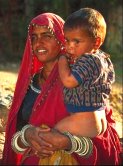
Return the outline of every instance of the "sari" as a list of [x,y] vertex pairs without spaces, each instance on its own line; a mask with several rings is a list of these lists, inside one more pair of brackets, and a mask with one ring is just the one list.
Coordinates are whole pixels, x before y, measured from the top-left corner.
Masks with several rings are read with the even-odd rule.
[[[34,18],[31,22],[29,26],[29,30],[27,40],[23,57],[17,81],[13,99],[12,105],[9,112],[7,124],[6,129],[5,142],[4,146],[2,164],[7,165],[20,165],[21,163],[25,165],[39,165],[40,158],[35,155],[29,155],[30,148],[23,154],[18,154],[13,151],[11,147],[11,140],[16,131],[17,117],[19,110],[29,86],[32,76],[37,72],[38,72],[43,65],[42,63],[38,61],[37,57],[33,55],[30,38],[32,31],[32,24],[45,25],[51,28],[58,41],[64,46],[64,42],[63,27],[64,21],[58,16],[52,13],[44,13]],[[45,83],[42,87],[42,91],[38,96],[36,100],[32,109],[32,113],[29,120],[29,123],[35,126],[40,126],[44,124],[52,128],[58,122],[65,117],[69,115],[64,104],[62,90],[63,90],[63,86],[59,78],[58,68],[58,64],[56,64],[53,69]],[[120,150],[120,145],[118,136],[116,131],[113,126],[114,122],[111,118],[111,109],[106,110],[106,114],[108,125],[106,132],[92,139],[93,143],[93,152],[88,158],[84,158],[75,154],[70,155],[81,165],[118,165],[120,162],[120,156],[119,158]]]

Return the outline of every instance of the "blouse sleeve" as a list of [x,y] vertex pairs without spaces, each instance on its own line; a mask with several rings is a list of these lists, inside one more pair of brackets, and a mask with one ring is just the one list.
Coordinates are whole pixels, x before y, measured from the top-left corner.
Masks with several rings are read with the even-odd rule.
[[84,84],[85,81],[89,81],[89,84],[91,84],[95,82],[99,77],[101,73],[101,63],[98,57],[93,55],[85,54],[87,55],[82,55],[76,62],[71,69],[72,71],[73,76],[74,76],[79,83]]

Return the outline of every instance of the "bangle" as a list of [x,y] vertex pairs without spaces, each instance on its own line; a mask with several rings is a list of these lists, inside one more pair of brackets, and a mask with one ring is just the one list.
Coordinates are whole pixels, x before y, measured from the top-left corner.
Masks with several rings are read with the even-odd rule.
[[[93,150],[93,143],[91,139],[86,137],[82,137],[81,136],[81,140],[83,138],[85,141],[86,153],[86,157],[90,156],[92,154]],[[81,151],[80,154],[78,155],[81,155]]]
[[86,137],[80,137],[73,135],[68,132],[64,132],[65,135],[68,136],[70,140],[72,145],[71,150],[68,151],[67,149],[66,152],[70,154],[75,152],[76,153],[81,156],[83,157],[87,157],[91,155],[93,150],[93,144],[91,139]]
[[25,131],[29,128],[33,126],[30,124],[28,124],[24,126],[21,131],[21,137],[20,135],[21,139],[21,140],[25,146],[28,146],[26,147],[30,146],[28,142],[26,141],[25,136]]
[[71,134],[68,132],[64,132],[64,135],[68,136],[70,140],[72,145],[70,150],[66,150],[67,153],[70,154],[74,152],[75,152],[75,151],[77,148],[77,143],[75,139],[72,135],[73,134]]
[[19,131],[17,132],[16,132],[12,138],[11,143],[12,149],[17,153],[23,153],[26,149],[27,148],[23,148],[19,147],[18,142],[17,144],[18,139],[21,135],[21,132]]
[[[91,139],[86,137],[79,137],[79,138],[81,141],[81,145],[78,143],[78,149],[75,151],[78,155],[86,157],[90,156],[90,155],[92,152],[93,148],[93,144]],[[81,148],[79,147],[81,146]]]
[[75,139],[78,145],[76,150],[74,151],[77,153],[79,153],[82,149],[83,148],[82,145],[83,145],[81,139],[79,137],[75,136],[73,136]]

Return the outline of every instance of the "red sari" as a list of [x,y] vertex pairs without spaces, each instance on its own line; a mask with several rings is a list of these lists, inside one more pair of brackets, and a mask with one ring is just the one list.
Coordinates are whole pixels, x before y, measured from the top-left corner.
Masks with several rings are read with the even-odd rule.
[[[5,143],[4,147],[2,164],[6,165],[10,164],[11,165],[20,165],[20,161],[22,157],[22,155],[16,153],[12,150],[11,145],[11,140],[14,133],[16,132],[17,114],[21,105],[28,88],[32,75],[38,71],[43,64],[33,55],[30,41],[30,37],[32,32],[32,27],[30,24],[29,28],[29,32],[25,49],[21,66],[19,73],[17,82],[14,95],[13,102],[9,113],[7,125],[6,130]],[[41,124],[45,124],[52,127],[60,120],[67,116],[68,116],[68,112],[67,112],[63,101],[62,90],[62,85],[60,81],[58,72],[58,68],[57,64],[56,64],[45,84],[42,88],[42,92],[38,96],[32,109],[32,113],[30,117],[29,123],[30,123],[36,126],[41,126]],[[111,126],[114,122],[111,118],[111,110],[108,110],[107,113],[108,128],[107,128],[106,132],[99,136],[94,138],[93,139],[94,146],[93,153],[89,158],[83,158],[77,155],[74,155],[75,159],[82,165],[98,165],[96,164],[105,165],[118,165],[120,162],[119,154],[120,152],[120,148],[119,139],[115,129]],[[50,27],[53,31],[59,41],[64,45],[63,29],[63,25],[64,21],[58,16],[51,13],[45,13],[34,18],[31,22],[40,25],[46,25]],[[39,158],[35,156],[27,158],[24,162],[24,164],[29,165],[38,165]]]

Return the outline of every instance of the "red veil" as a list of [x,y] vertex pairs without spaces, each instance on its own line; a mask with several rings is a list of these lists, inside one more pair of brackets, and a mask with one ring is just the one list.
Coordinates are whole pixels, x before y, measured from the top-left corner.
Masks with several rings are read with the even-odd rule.
[[[53,31],[58,41],[63,45],[64,45],[63,27],[64,21],[58,16],[52,13],[44,13],[34,18],[31,22],[29,26],[29,30],[26,44],[22,62],[19,73],[14,95],[13,102],[9,113],[7,126],[6,129],[5,144],[3,154],[3,164],[8,165],[8,164],[15,165],[19,164],[21,157],[21,155],[16,154],[11,147],[11,139],[13,135],[16,131],[17,115],[21,104],[27,91],[30,80],[33,74],[37,72],[43,64],[33,55],[32,51],[30,38],[32,31],[32,24],[45,25],[49,26]],[[62,85],[59,79],[58,68],[57,64],[56,64],[48,79],[45,84],[42,88],[42,92],[37,98],[33,108],[32,114],[30,118],[30,123],[36,126],[41,126],[41,124],[46,124],[52,128],[57,122],[63,118],[68,115],[68,114],[64,105],[62,93]],[[76,155],[75,154],[75,158],[83,165],[99,165],[97,164],[106,165],[119,165],[119,158],[120,148],[119,139],[115,130],[112,126],[114,122],[111,118],[111,109],[106,113],[107,115],[108,127],[105,133],[97,137],[93,138],[94,147],[93,154],[88,158],[82,158]],[[33,164],[36,165],[36,163]],[[31,160],[34,161],[36,160]]]

